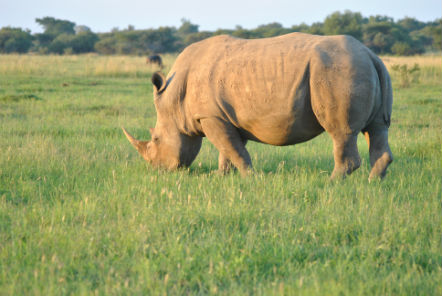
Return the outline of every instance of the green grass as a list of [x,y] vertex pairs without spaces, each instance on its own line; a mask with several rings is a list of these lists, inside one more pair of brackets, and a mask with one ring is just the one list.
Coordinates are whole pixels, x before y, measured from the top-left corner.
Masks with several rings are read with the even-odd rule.
[[[145,69],[143,58],[119,57],[109,72],[98,70],[102,61],[113,65],[112,58],[88,56],[70,57],[0,56],[0,295],[61,295],[65,294],[146,295],[220,294],[225,295],[442,295],[442,100],[441,69],[407,88],[400,89],[394,80],[395,98],[389,142],[395,157],[385,181],[368,183],[368,150],[362,135],[358,144],[363,162],[361,168],[342,182],[330,182],[328,178],[333,168],[332,145],[329,136],[324,134],[309,142],[291,147],[274,147],[250,142],[248,146],[256,171],[255,175],[243,179],[236,173],[221,176],[217,174],[217,151],[205,140],[200,154],[189,169],[170,173],[151,169],[129,144],[120,129],[123,125],[140,138],[148,138],[148,127],[154,126],[155,114],[149,77],[154,69]],[[118,68],[129,63],[133,68]]]

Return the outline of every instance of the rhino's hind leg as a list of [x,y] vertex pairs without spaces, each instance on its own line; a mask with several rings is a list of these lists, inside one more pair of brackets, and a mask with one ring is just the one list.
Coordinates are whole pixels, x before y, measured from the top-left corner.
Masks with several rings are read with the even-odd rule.
[[336,135],[332,135],[334,150],[334,156],[335,166],[332,174],[330,179],[335,179],[344,178],[355,170],[360,167],[361,162],[357,146],[357,134],[343,135],[340,134]]
[[387,168],[393,160],[393,156],[388,143],[388,131],[385,127],[384,129],[372,129],[365,132],[366,138],[368,136],[368,140],[367,140],[369,147],[370,163],[372,168],[369,176],[369,180],[372,180],[376,178],[382,178],[385,176]]
[[220,154],[219,159],[219,169],[223,171],[228,168],[230,162],[239,170],[242,175],[246,175],[252,170],[252,165],[250,156],[245,147],[245,144],[238,131],[233,125],[218,118],[206,118],[200,120],[201,125],[204,133],[208,139],[218,150]]

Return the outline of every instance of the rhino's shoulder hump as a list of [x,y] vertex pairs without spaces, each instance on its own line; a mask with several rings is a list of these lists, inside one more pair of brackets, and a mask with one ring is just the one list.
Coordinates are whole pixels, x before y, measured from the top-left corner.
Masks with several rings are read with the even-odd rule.
[[186,51],[191,51],[200,48],[205,48],[213,46],[220,44],[230,43],[234,42],[238,40],[243,40],[240,38],[238,38],[227,35],[217,35],[194,43],[188,46],[185,50]]

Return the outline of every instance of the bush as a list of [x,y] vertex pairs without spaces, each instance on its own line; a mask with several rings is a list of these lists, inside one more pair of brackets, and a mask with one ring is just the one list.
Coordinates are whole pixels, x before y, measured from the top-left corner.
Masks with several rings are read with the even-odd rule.
[[408,68],[407,64],[399,65],[396,64],[391,67],[392,71],[397,74],[399,78],[399,86],[402,88],[409,87],[412,82],[418,82],[420,74],[420,68],[418,64],[414,64],[413,68]]
[[49,45],[48,49],[49,53],[63,54],[67,48],[73,47],[72,46],[72,42],[74,38],[74,35],[66,34],[61,34],[52,41]]
[[75,54],[95,51],[102,54],[119,54],[142,55],[156,53],[174,53],[179,52],[192,43],[202,40],[214,35],[227,34],[246,39],[272,37],[294,32],[301,32],[319,35],[329,35],[344,34],[354,36],[377,54],[411,55],[424,53],[426,51],[440,51],[442,47],[442,20],[438,19],[431,22],[422,22],[410,17],[397,21],[390,17],[381,15],[365,17],[360,13],[347,10],[343,12],[337,11],[327,16],[323,22],[318,22],[308,25],[304,23],[287,28],[276,22],[261,25],[253,29],[248,29],[238,26],[234,29],[219,29],[213,32],[199,32],[199,26],[186,19],[182,19],[182,24],[179,28],[173,27],[162,27],[154,29],[138,30],[131,26],[124,30],[115,29],[108,33],[94,34],[89,27],[82,25],[78,26],[72,22],[51,17],[37,18],[36,22],[44,28],[44,32],[32,35],[28,32],[15,28],[4,28],[0,30],[0,53],[8,53],[13,52],[24,53],[30,50],[42,53],[59,53],[70,52]]
[[74,36],[71,42],[72,49],[74,53],[85,53],[94,51],[94,48],[95,44],[98,40],[98,36],[95,34],[91,32],[82,32]]
[[411,55],[413,54],[413,50],[409,44],[404,42],[397,42],[392,46],[391,50],[393,54],[397,55],[406,56]]
[[108,55],[116,54],[116,48],[115,46],[116,42],[113,37],[102,37],[96,44],[95,42],[94,50],[101,54]]
[[344,13],[336,12],[328,16],[325,20],[323,28],[325,34],[328,35],[346,34],[354,37],[359,40],[363,39],[362,38],[362,30],[363,18],[361,14],[352,12],[347,10]]
[[22,29],[18,28],[5,27],[5,28],[0,29],[0,53],[26,53],[29,49],[31,47],[33,38],[29,31],[23,31]]

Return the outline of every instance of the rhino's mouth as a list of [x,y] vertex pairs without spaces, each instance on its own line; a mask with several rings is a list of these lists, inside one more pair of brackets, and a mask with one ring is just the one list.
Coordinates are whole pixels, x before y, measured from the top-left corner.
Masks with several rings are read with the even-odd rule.
[[[144,159],[155,168],[160,168],[168,170],[175,170],[182,167],[188,167],[187,163],[173,157],[163,158],[158,155],[152,155],[152,149],[150,149],[150,145],[151,141],[142,141],[138,140],[131,135],[124,127],[121,128],[129,141]],[[169,157],[171,154],[169,152]]]

